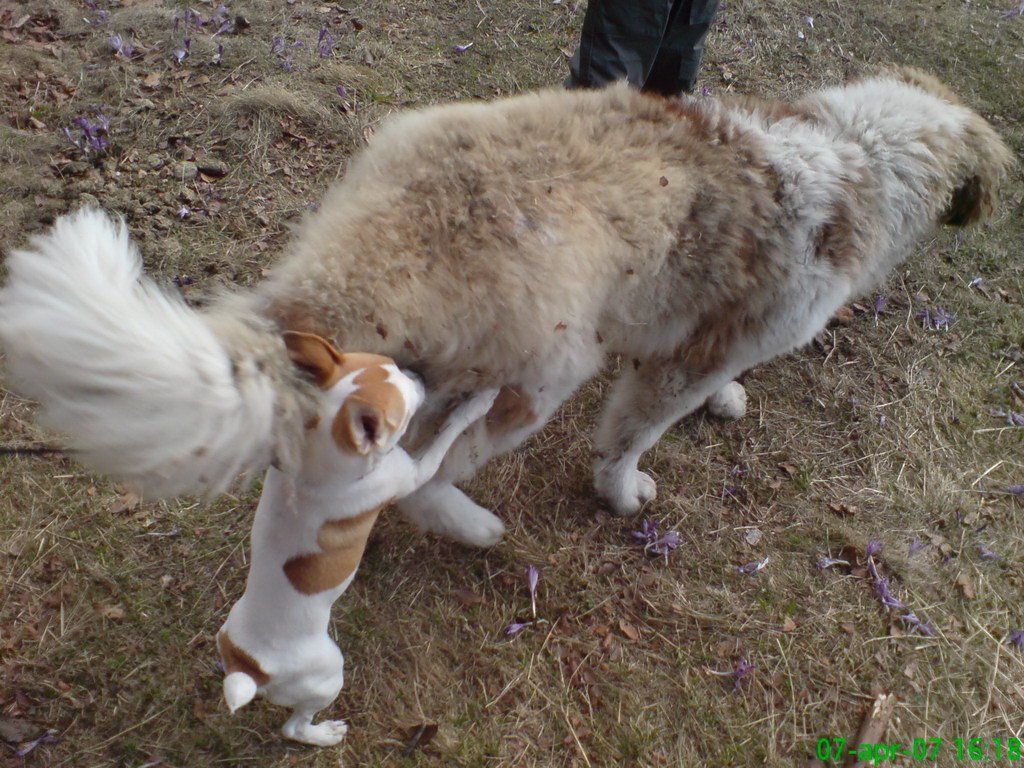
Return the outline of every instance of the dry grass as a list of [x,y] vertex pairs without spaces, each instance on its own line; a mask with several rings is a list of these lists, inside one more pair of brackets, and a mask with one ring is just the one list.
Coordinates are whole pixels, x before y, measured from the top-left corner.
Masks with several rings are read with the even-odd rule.
[[[489,552],[473,552],[417,533],[393,514],[376,531],[358,579],[336,608],[336,630],[348,660],[348,684],[335,707],[354,727],[339,750],[317,750],[286,744],[276,734],[284,713],[260,703],[231,718],[223,710],[211,636],[242,587],[255,491],[214,503],[126,504],[116,488],[61,458],[7,456],[0,465],[0,715],[59,730],[61,743],[41,746],[24,761],[0,754],[0,765],[95,766],[331,765],[582,766],[790,766],[807,762],[821,736],[853,738],[864,707],[881,691],[900,700],[885,741],[945,738],[941,765],[953,765],[952,739],[1022,736],[1024,655],[1007,643],[1008,630],[1023,627],[1024,517],[1006,487],[1024,482],[1020,429],[991,416],[993,409],[1024,410],[1018,388],[1024,321],[1022,182],[1018,171],[996,223],[962,237],[942,233],[881,289],[889,304],[876,316],[870,296],[845,325],[833,325],[815,346],[749,373],[750,416],[732,425],[697,416],[676,427],[643,462],[658,478],[661,496],[643,514],[682,534],[684,544],[666,560],[645,557],[630,541],[638,522],[610,519],[589,490],[589,432],[606,380],[588,386],[531,444],[488,467],[469,489],[510,523],[507,541]],[[282,244],[289,223],[343,170],[345,159],[390,110],[456,98],[484,98],[562,81],[583,11],[573,3],[360,3],[349,7],[254,0],[231,10],[250,21],[247,31],[224,36],[221,64],[211,32],[193,32],[192,56],[177,68],[170,53],[184,35],[172,26],[184,3],[100,1],[111,14],[105,28],[84,5],[53,0],[22,5],[5,22],[10,38],[0,70],[0,230],[7,248],[90,197],[125,215],[158,276],[194,278],[189,294],[256,280]],[[939,73],[999,128],[1019,154],[1024,144],[1019,118],[1024,19],[996,13],[1010,2],[831,2],[812,11],[789,0],[770,3],[729,1],[710,37],[703,82],[715,93],[733,89],[791,96],[884,62],[910,63]],[[937,631],[924,638],[884,611],[863,573],[840,566],[820,570],[817,558],[862,553],[869,538],[884,543],[879,557],[897,595]],[[59,131],[103,103],[112,117],[109,157],[79,157]],[[0,401],[3,443],[36,445],[30,406],[7,392]],[[510,640],[501,634],[510,621],[532,619],[523,571],[530,563],[541,569],[537,622]],[[913,316],[938,304],[958,317],[950,331],[926,331]],[[173,170],[178,163],[222,164],[228,175],[179,182]],[[407,727],[437,723],[435,740],[403,757]],[[113,30],[147,50],[131,61],[113,56],[105,40]],[[269,48],[273,36],[302,41],[289,74]],[[317,31],[326,24],[338,42],[331,59],[316,56]],[[737,690],[732,672],[743,657],[757,669]],[[735,567],[768,557],[768,566],[752,577]],[[928,546],[908,555],[915,537]],[[982,544],[1002,557],[983,559]]]

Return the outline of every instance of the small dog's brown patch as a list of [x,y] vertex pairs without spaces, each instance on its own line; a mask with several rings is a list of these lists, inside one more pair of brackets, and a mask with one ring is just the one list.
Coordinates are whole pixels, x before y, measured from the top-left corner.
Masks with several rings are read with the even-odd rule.
[[[353,354],[344,356],[343,368],[360,367],[355,359],[366,363],[364,370],[354,379],[357,388],[345,401],[335,417],[332,427],[332,434],[337,445],[343,452],[359,454],[365,453],[366,449],[361,431],[366,432],[372,426],[371,439],[383,438],[383,433],[392,434],[400,428],[406,416],[406,403],[399,388],[387,381],[388,373],[382,366],[391,360],[373,355]],[[361,424],[362,417],[374,420],[373,425]]]
[[282,566],[286,576],[294,588],[302,594],[311,595],[338,587],[355,571],[361,560],[371,529],[383,506],[353,517],[324,523],[318,532],[317,542],[323,551],[291,558]]
[[227,674],[235,672],[243,672],[253,679],[259,687],[269,682],[270,677],[261,667],[259,663],[249,654],[235,645],[227,633],[222,630],[216,635],[216,643]]

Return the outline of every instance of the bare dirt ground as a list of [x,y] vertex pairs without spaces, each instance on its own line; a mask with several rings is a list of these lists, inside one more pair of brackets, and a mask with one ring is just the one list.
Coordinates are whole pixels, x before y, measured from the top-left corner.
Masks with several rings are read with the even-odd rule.
[[[1017,168],[995,223],[963,235],[942,232],[883,286],[835,321],[815,345],[749,373],[750,414],[734,424],[696,416],[679,425],[642,462],[659,480],[660,496],[634,520],[611,519],[590,492],[588,435],[605,381],[588,386],[537,439],[489,467],[468,489],[510,523],[506,542],[483,553],[419,534],[393,513],[377,527],[355,585],[335,607],[335,630],[347,657],[348,684],[331,712],[353,726],[340,748],[319,750],[286,743],[277,735],[284,713],[260,702],[231,717],[222,705],[212,635],[244,585],[248,530],[259,489],[211,502],[142,503],[60,456],[0,456],[0,765],[79,766],[759,766],[815,765],[819,738],[854,738],[866,710],[882,693],[896,697],[884,742],[943,739],[936,765],[960,765],[955,739],[1011,740],[1024,730],[1024,463],[1023,458],[1024,184]],[[195,299],[227,284],[252,284],[283,247],[288,231],[390,112],[453,99],[486,99],[563,81],[583,10],[570,0],[315,3],[250,0],[227,5],[150,0],[34,1],[0,5],[0,242],[9,250],[66,211],[96,202],[125,216],[155,276]],[[840,81],[878,63],[910,64],[934,71],[992,121],[1019,155],[1024,147],[1024,20],[1010,0],[798,3],[727,0],[710,35],[702,83],[712,95],[735,90],[787,96]],[[31,404],[0,391],[0,442],[9,447],[58,442],[33,426]],[[631,535],[645,519],[680,533],[681,545],[665,557],[647,555]],[[539,568],[535,617],[523,571]],[[22,759],[13,746],[50,734]],[[885,607],[879,580],[904,607]]]

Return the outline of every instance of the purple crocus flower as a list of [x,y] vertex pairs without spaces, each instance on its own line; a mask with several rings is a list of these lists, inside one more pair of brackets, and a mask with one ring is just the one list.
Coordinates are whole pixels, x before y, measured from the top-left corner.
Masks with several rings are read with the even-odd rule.
[[118,53],[125,57],[130,59],[134,54],[135,50],[133,46],[125,41],[119,34],[111,37],[107,39],[108,44]]
[[870,539],[866,546],[866,554],[869,559],[875,556],[883,547],[882,543],[878,540]]
[[[105,135],[110,122],[104,116],[101,121],[102,125],[95,125],[82,115],[71,121],[82,130],[83,138],[82,143],[73,139],[69,130],[65,129],[65,134],[80,149],[87,149],[98,153],[103,151],[110,145]],[[98,111],[98,115],[103,114]]]
[[820,555],[817,561],[817,567],[823,570],[836,565],[849,565],[848,561],[831,557],[824,555]]
[[875,315],[877,315],[883,312],[888,302],[888,298],[882,295],[878,295],[875,299],[873,304],[873,308]]
[[339,97],[344,100],[348,100],[348,95],[347,91],[343,85],[338,85],[335,89]]
[[531,611],[534,618],[536,617],[536,591],[539,580],[539,571],[535,566],[531,565],[527,567],[525,574],[530,593],[531,605]]
[[37,748],[41,744],[56,743],[60,740],[54,735],[56,731],[50,730],[33,740],[20,744],[13,754],[16,757],[23,757],[27,755]]
[[1024,495],[1024,485],[1013,485],[1006,490],[1011,494],[1017,496]]
[[745,657],[741,657],[739,662],[733,673],[735,680],[733,690],[738,691],[746,680],[748,680],[751,675],[756,669],[756,667],[748,663]]
[[912,557],[921,551],[926,548],[927,544],[918,537],[915,536],[908,546],[908,557]]
[[907,614],[899,617],[912,628],[917,630],[923,635],[927,637],[931,637],[935,636],[934,631],[927,622],[922,621],[917,617],[915,613],[911,611]]
[[190,38],[184,38],[181,48],[174,50],[173,53],[179,64],[188,56],[190,55],[190,50],[192,39]]
[[1015,629],[1010,631],[1008,641],[1019,650],[1024,651],[1024,629]]
[[873,586],[875,590],[882,602],[887,608],[902,609],[908,608],[899,598],[892,594],[890,587],[890,579],[886,577],[875,578]]
[[526,568],[526,575],[531,598],[535,595],[539,579],[539,571],[535,566],[531,565]]
[[658,525],[656,521],[648,520],[644,520],[641,525],[641,531],[632,531],[631,534],[636,540],[647,543],[657,538],[657,534],[656,530]]
[[982,559],[995,560],[1000,560],[1001,556],[991,550],[988,546],[981,544],[979,547],[979,554]]
[[756,561],[737,567],[737,571],[746,575],[754,575],[764,569],[768,563],[770,558],[767,555],[762,561]]
[[330,34],[327,28],[322,28],[320,31],[318,41],[318,52],[320,58],[328,58],[332,55],[335,44],[335,39]]
[[921,320],[923,328],[930,330],[936,330],[940,329],[945,330],[955,321],[955,317],[942,307],[935,307],[931,309],[925,308],[921,310],[915,315],[916,319]]
[[473,46],[475,44],[472,42],[464,45],[454,45],[453,50],[457,53],[463,53]]
[[670,552],[678,547],[681,542],[681,538],[677,531],[670,531],[645,546],[645,551],[654,553],[660,555],[667,556]]
[[1024,15],[1024,0],[1021,0],[1020,4],[1016,8],[1005,10],[999,11],[1000,15],[1006,18],[1014,16],[1020,16]]
[[998,408],[991,411],[991,416],[998,418],[1004,418],[1009,425],[1014,426],[1024,426],[1024,414],[1012,411],[1008,411],[1001,408]]
[[670,531],[659,537],[657,530],[657,522],[645,519],[642,523],[642,531],[631,531],[631,536],[644,545],[645,552],[667,556],[669,552],[677,548],[681,542],[681,538],[678,532]]
[[517,634],[526,627],[529,626],[529,623],[511,623],[506,629],[504,634],[507,636],[513,636]]

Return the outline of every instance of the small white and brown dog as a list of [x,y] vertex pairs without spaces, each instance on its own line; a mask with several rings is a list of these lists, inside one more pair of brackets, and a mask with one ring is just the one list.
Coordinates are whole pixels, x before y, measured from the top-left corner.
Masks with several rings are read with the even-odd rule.
[[216,637],[225,672],[224,697],[232,713],[260,694],[273,703],[295,709],[282,728],[286,738],[323,747],[339,743],[348,729],[343,720],[329,720],[313,725],[313,716],[332,702],[343,686],[343,654],[328,632],[332,603],[349,587],[361,559],[372,526],[384,506],[417,490],[434,476],[453,440],[490,408],[498,390],[484,391],[457,408],[427,448],[414,458],[397,445],[425,394],[422,385],[399,370],[390,358],[369,354],[342,354],[317,336],[290,332],[285,339],[293,362],[310,371],[322,393],[318,414],[309,421],[299,474],[293,477],[274,467],[268,470],[253,526],[251,561],[246,588]]

